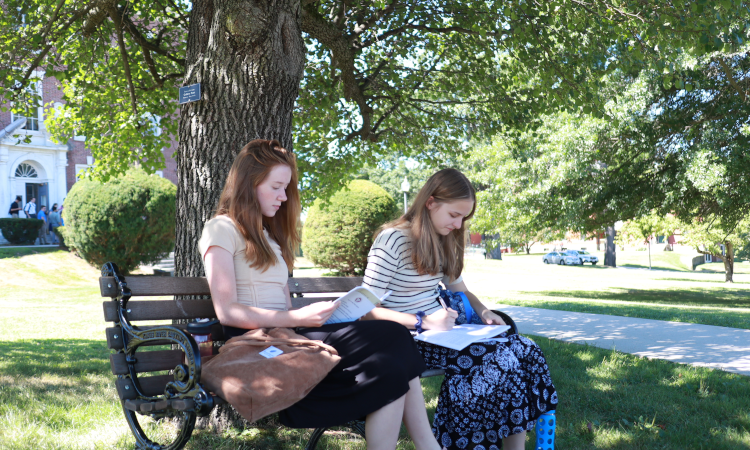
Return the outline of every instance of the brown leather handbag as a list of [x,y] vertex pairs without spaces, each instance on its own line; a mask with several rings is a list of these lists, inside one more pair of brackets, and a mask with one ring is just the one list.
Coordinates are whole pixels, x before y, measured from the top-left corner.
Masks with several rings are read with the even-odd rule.
[[[247,420],[252,423],[263,417],[291,406],[303,398],[341,361],[336,349],[320,341],[312,340],[297,334],[288,328],[254,329],[232,339],[219,349],[219,354],[206,363],[202,370],[201,380],[207,388],[227,401]],[[271,346],[284,352],[270,358],[260,354]]]

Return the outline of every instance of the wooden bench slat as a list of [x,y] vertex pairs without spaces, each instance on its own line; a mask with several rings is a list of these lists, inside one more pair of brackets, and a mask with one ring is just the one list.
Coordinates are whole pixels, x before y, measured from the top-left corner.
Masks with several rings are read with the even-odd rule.
[[[132,296],[156,296],[179,295],[210,295],[210,290],[205,277],[167,277],[135,275],[125,277],[128,288],[130,288]],[[99,279],[101,295],[104,297],[116,297],[118,294],[118,287],[113,277],[102,277]]]
[[144,400],[124,400],[123,402],[123,406],[127,409],[131,411],[139,411],[143,404],[149,403],[151,402]]
[[[164,320],[185,319],[208,318],[215,318],[215,312],[211,300],[158,300],[144,301],[130,300],[127,305],[129,310],[128,317],[131,322],[143,320]],[[103,304],[104,315],[105,321],[112,322],[118,321],[117,308],[117,303],[113,301],[105,301]]]
[[[174,381],[174,375],[157,375],[159,376],[143,377],[137,377],[144,395],[151,396],[155,396],[163,394],[167,382]],[[137,396],[132,380],[129,378],[121,378],[116,381],[116,386],[120,400],[134,400]]]
[[[122,327],[109,327],[105,329],[108,348],[114,350],[123,350],[122,333]],[[223,328],[219,323],[211,328],[212,337],[214,341],[224,341]],[[171,341],[161,340],[143,344],[144,346],[167,345],[173,344]],[[138,326],[139,329],[144,330],[148,330],[161,326],[159,325],[150,325],[148,326]],[[188,325],[184,324],[170,324],[170,326],[178,328],[184,331]]]
[[[184,357],[184,353],[180,350],[162,350],[160,351],[138,352],[135,355],[136,359],[135,368],[136,373],[147,372],[152,372],[164,370],[172,370],[179,364],[183,363]],[[125,353],[116,353],[110,355],[110,360],[112,373],[116,375],[124,375],[129,373],[126,357]]]
[[424,378],[436,376],[441,376],[445,374],[445,373],[444,369],[426,369],[420,376],[420,378]]
[[[205,277],[166,277],[135,275],[126,277],[126,281],[133,297],[163,296],[178,295],[210,295],[210,290]],[[362,283],[362,277],[336,277],[302,278],[289,278],[288,283],[291,294],[320,293],[346,292]],[[117,297],[118,289],[113,277],[101,277],[99,280],[102,297]]]
[[332,277],[310,278],[301,278],[290,278],[288,282],[289,289],[291,294],[322,293],[347,292],[357,286],[362,284],[363,277]]

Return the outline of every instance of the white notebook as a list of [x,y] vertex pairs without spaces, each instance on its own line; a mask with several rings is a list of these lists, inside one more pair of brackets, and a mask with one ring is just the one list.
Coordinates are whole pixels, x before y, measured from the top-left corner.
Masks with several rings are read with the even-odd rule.
[[507,342],[506,338],[495,337],[510,329],[510,326],[504,325],[490,325],[464,324],[455,326],[452,330],[447,331],[427,330],[422,333],[415,335],[415,340],[423,341],[429,343],[457,350],[461,350],[473,343],[483,341]]

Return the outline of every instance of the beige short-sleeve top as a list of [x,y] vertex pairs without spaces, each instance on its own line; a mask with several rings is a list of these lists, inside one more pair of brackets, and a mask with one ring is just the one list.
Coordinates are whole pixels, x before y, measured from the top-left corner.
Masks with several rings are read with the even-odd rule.
[[234,267],[237,289],[238,302],[249,306],[272,310],[282,311],[287,309],[284,289],[288,279],[288,270],[282,256],[280,246],[264,231],[264,235],[277,257],[277,263],[272,266],[265,271],[250,267],[250,263],[245,258],[245,239],[233,221],[228,216],[217,216],[206,223],[198,244],[200,253],[205,265],[205,254],[211,246],[220,247],[228,251],[233,255]]

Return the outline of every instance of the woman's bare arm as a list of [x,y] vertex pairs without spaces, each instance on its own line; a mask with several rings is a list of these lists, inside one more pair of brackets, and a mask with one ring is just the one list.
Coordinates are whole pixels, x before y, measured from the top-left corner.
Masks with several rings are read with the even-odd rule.
[[[392,310],[382,307],[377,307],[362,318],[365,320],[390,320],[401,324],[410,329],[415,329],[416,322],[416,318],[415,314],[404,313]],[[446,330],[452,329],[455,324],[455,320],[457,316],[457,312],[451,309],[441,309],[433,313],[424,317],[422,327],[423,329]]]
[[[272,327],[320,326],[326,322],[337,306],[332,302],[324,302],[316,303],[295,311],[275,311],[244,305],[238,302],[237,296],[233,257],[229,251],[217,246],[212,246],[207,251],[205,257],[206,276],[210,287],[213,302],[217,317],[223,325],[247,329]],[[288,286],[284,291],[290,304]]]

